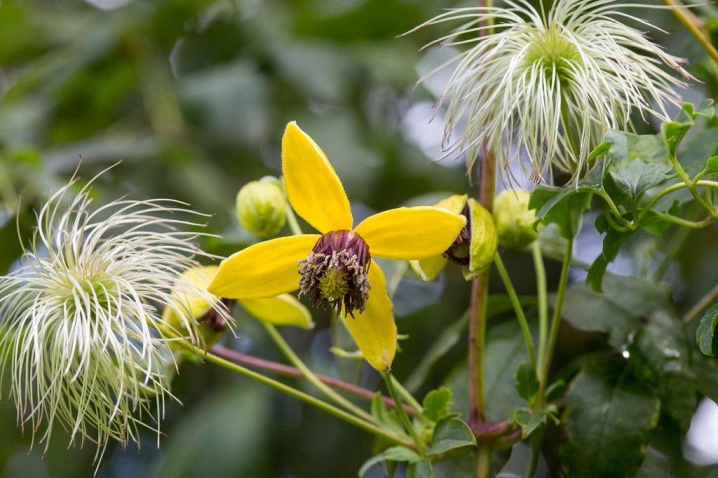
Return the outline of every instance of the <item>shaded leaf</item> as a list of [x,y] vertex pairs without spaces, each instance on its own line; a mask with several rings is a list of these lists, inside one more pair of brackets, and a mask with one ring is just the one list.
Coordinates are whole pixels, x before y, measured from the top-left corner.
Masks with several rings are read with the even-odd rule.
[[605,478],[634,477],[645,456],[646,447],[657,424],[660,411],[660,403],[647,387],[638,382],[625,370],[623,361],[592,360],[588,362],[570,386],[566,398],[566,409],[563,419],[567,433],[567,441],[560,449],[562,464],[568,476],[575,477]]
[[529,207],[537,210],[537,218],[544,224],[556,224],[560,234],[567,239],[571,239],[577,235],[580,229],[582,214],[588,207],[595,188],[588,186],[578,188],[552,189],[536,189],[531,196]]
[[391,461],[415,463],[421,460],[421,457],[414,451],[408,448],[400,446],[396,446],[387,449],[383,452],[368,459],[360,468],[357,475],[361,478],[374,466],[385,461]]
[[529,403],[531,403],[539,390],[539,381],[534,367],[527,361],[524,361],[520,363],[515,375],[516,387],[519,395]]
[[438,422],[434,431],[431,445],[427,453],[429,455],[435,455],[443,453],[450,450],[466,446],[476,446],[476,440],[468,425],[458,418],[454,417],[447,417]]
[[440,389],[430,391],[424,398],[423,403],[423,410],[422,415],[429,420],[433,422],[437,422],[449,415],[452,407],[452,394],[451,390],[445,387],[438,388]]
[[609,173],[619,191],[634,199],[649,189],[660,184],[668,178],[673,168],[667,164],[661,163],[647,163],[640,160],[635,160],[621,166],[609,168]]
[[700,320],[696,333],[696,340],[701,352],[709,356],[715,356],[715,354],[718,349],[718,339],[715,335],[715,331],[718,324],[718,304],[715,304],[706,311],[705,311]]

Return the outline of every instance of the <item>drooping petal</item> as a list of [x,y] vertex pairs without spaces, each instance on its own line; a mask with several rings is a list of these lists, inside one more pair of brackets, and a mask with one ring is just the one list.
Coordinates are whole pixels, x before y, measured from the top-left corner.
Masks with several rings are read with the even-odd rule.
[[360,223],[355,230],[368,244],[370,253],[374,257],[399,260],[422,259],[441,254],[453,243],[466,221],[464,217],[439,208],[419,206],[421,207],[401,208],[393,209],[371,216]]
[[307,256],[320,236],[316,235],[299,235],[280,238],[258,243],[234,254],[222,262],[217,273],[208,288],[211,293],[224,298],[239,299],[271,297],[298,289],[299,278],[297,262]]
[[449,261],[439,254],[422,260],[413,260],[409,262],[415,272],[420,277],[422,281],[430,281],[436,278]]
[[369,270],[369,280],[371,288],[364,312],[345,317],[345,321],[356,343],[367,362],[378,371],[382,372],[389,371],[396,352],[397,330],[394,320],[392,303],[387,291],[385,278],[383,273],[376,262],[372,261]]
[[307,329],[315,327],[310,312],[295,298],[288,294],[283,294],[278,296],[269,298],[243,299],[239,301],[242,307],[253,316],[260,320],[280,326],[295,326]]
[[297,126],[294,121],[287,125],[282,142],[282,166],[287,196],[294,210],[310,224],[322,233],[334,230],[351,229],[353,222],[349,202],[341,182],[325,154],[313,140]]

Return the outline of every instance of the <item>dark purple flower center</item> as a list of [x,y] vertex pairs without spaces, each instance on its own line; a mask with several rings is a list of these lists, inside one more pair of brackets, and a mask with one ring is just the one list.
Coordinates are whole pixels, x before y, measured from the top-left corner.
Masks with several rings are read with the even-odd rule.
[[316,308],[331,308],[352,316],[355,310],[364,311],[369,294],[368,270],[371,262],[368,244],[357,234],[346,229],[323,234],[318,240],[307,258],[299,261],[300,287],[299,298],[307,294]]
[[466,223],[455,240],[449,248],[443,253],[443,257],[459,265],[467,266],[470,262],[471,223],[470,212],[468,201],[464,207],[461,214],[466,218]]

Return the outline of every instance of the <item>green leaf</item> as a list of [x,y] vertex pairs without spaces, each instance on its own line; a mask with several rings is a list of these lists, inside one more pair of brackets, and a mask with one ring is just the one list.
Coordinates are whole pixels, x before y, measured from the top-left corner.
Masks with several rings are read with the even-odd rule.
[[633,374],[641,381],[654,387],[662,403],[662,409],[674,419],[683,432],[687,433],[696,405],[696,397],[697,387],[695,377],[692,370],[689,344],[680,319],[672,308],[656,309],[642,321],[642,325],[635,333],[633,346],[629,348],[629,362],[633,367]]
[[615,166],[609,167],[609,173],[619,191],[634,199],[649,189],[658,185],[667,179],[672,169],[670,165],[663,163],[647,163],[640,160],[633,160],[633,161]]
[[594,260],[593,264],[589,267],[586,282],[594,291],[600,292],[602,289],[602,282],[608,266],[617,256],[620,251],[622,245],[637,233],[637,231],[631,231],[621,232],[609,228],[603,240],[603,246],[601,254]]
[[705,311],[700,320],[696,333],[696,340],[700,350],[706,355],[711,356],[715,356],[718,349],[718,338],[715,334],[716,327],[718,327],[718,304],[715,304],[706,311]]
[[429,455],[437,455],[457,448],[476,445],[476,440],[468,425],[458,418],[454,417],[447,417],[438,422],[434,431],[431,445],[427,453]]
[[533,478],[534,475],[531,474],[532,462],[532,456],[535,452],[525,442],[519,442],[513,446],[508,460],[502,469],[498,473],[495,478]]
[[611,145],[609,153],[612,165],[625,165],[638,159],[647,164],[660,163],[667,164],[667,151],[660,135],[640,135],[614,130],[605,134],[604,140]]
[[554,411],[544,410],[533,412],[527,409],[516,409],[512,418],[513,423],[514,423],[522,428],[522,438],[525,439],[529,437],[537,428],[548,423],[549,419],[556,420]]
[[712,156],[707,160],[706,165],[702,172],[699,173],[701,177],[706,175],[713,174],[718,174],[718,156]]
[[383,452],[368,459],[360,468],[357,475],[361,478],[374,466],[385,461],[390,461],[416,463],[421,460],[421,457],[414,451],[408,448],[400,446],[396,446],[387,449]]
[[539,381],[534,367],[527,361],[524,361],[520,363],[515,375],[516,385],[517,390],[520,396],[526,400],[530,404],[532,403],[539,389]]
[[377,392],[372,399],[371,408],[371,413],[379,425],[392,431],[399,434],[404,434],[404,429],[395,411],[393,410],[389,410],[382,399],[382,395],[381,392]]
[[660,402],[647,387],[634,379],[624,368],[624,361],[590,360],[571,384],[566,397],[566,408],[563,419],[567,434],[567,441],[560,449],[562,464],[567,476],[574,478],[607,478],[634,477],[645,456],[646,447],[657,424],[660,413]]
[[685,136],[689,129],[693,126],[692,120],[690,123],[670,122],[663,123],[661,129],[661,133],[670,155],[675,156],[678,146]]
[[577,235],[580,229],[583,212],[588,208],[593,192],[597,189],[593,187],[585,186],[580,188],[552,189],[536,189],[531,196],[529,207],[537,210],[537,218],[544,224],[556,224],[560,234],[567,239],[571,239]]
[[604,293],[599,293],[580,283],[570,285],[566,293],[562,315],[571,325],[580,330],[605,332],[609,334],[609,342],[616,350],[620,350],[626,343],[630,334],[642,325],[641,320],[648,317],[658,310],[672,310],[669,292],[652,283],[635,278],[609,275],[604,279]]
[[416,463],[409,465],[407,472],[407,478],[434,478],[435,476],[433,468],[431,461],[427,460],[423,460]]
[[430,391],[424,398],[423,403],[423,410],[422,415],[429,420],[436,423],[450,414],[452,406],[452,391],[444,386],[438,389]]
[[710,398],[714,401],[718,402],[718,361],[713,357],[709,357],[694,349],[692,356],[692,369],[697,378],[696,382],[698,391],[705,396]]

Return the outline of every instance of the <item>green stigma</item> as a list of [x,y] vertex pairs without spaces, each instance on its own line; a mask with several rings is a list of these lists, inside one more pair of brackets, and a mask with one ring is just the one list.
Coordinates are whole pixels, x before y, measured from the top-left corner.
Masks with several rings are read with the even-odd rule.
[[342,268],[335,268],[333,269],[328,269],[319,279],[319,289],[322,295],[326,300],[331,301],[341,300],[349,291],[349,286],[347,274]]

